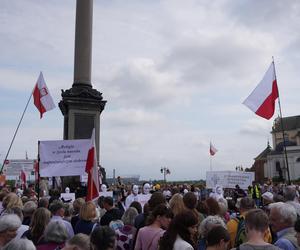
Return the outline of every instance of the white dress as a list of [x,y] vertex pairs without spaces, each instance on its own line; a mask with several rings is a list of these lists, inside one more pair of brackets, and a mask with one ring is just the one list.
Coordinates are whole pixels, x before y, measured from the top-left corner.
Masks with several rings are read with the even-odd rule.
[[176,240],[174,243],[173,250],[194,250],[193,246],[187,242],[182,239],[178,234]]

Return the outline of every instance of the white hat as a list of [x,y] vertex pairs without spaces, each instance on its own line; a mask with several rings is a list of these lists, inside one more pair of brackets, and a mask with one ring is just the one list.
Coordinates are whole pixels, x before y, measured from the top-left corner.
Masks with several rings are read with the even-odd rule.
[[273,201],[273,194],[272,193],[267,191],[268,192],[266,192],[262,194],[262,198],[269,201]]

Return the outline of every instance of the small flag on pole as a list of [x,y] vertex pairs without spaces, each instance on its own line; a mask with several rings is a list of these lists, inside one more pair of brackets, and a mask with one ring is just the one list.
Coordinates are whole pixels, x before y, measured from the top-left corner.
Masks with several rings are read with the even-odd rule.
[[40,118],[42,118],[43,114],[44,113],[51,110],[55,108],[55,105],[47,87],[42,73],[41,71],[33,91],[34,103],[40,113]]
[[246,99],[243,103],[245,105],[251,110],[259,116],[269,120],[273,116],[275,108],[275,101],[279,96],[277,83],[275,71],[274,62],[272,63],[262,79],[258,85]]
[[211,142],[210,143],[210,150],[209,151],[211,156],[215,155],[218,150],[213,146]]
[[86,201],[90,201],[99,197],[99,175],[97,163],[96,145],[95,142],[95,129],[93,129],[91,140],[91,143],[87,158],[86,167],[85,171],[88,175],[87,192]]

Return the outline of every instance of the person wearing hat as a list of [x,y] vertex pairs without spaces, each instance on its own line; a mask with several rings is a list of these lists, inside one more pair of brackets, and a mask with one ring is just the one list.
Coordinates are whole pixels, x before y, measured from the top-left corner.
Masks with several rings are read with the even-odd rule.
[[0,249],[13,239],[16,237],[18,228],[21,226],[21,221],[19,217],[17,215],[13,214],[6,214],[0,217]]

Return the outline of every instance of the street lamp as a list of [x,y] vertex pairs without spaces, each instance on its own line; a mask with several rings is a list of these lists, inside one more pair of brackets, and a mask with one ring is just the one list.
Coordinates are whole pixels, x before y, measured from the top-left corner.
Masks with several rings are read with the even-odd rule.
[[160,172],[161,170],[161,172],[164,176],[164,182],[166,182],[166,175],[171,173],[169,169],[166,167],[161,167]]

